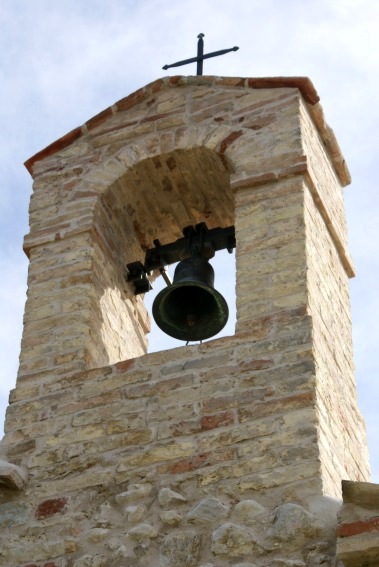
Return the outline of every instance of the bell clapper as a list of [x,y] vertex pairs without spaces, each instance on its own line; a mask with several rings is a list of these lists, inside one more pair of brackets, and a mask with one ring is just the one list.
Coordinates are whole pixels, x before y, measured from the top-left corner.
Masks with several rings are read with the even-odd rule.
[[187,314],[186,321],[188,326],[191,327],[195,325],[197,321],[198,318],[193,314]]
[[172,281],[168,272],[166,268],[167,267],[162,267],[164,268],[160,268],[160,272],[164,280],[168,287],[169,286],[172,284]]

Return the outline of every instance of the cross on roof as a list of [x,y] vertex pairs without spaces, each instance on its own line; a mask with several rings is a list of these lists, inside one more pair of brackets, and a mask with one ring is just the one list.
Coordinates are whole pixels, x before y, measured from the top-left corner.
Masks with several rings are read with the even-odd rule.
[[236,51],[240,48],[236,46],[230,48],[217,51],[206,54],[204,54],[204,39],[203,41],[204,34],[200,33],[197,37],[198,37],[197,51],[197,56],[171,64],[163,66],[164,71],[168,69],[168,68],[180,66],[196,62],[197,64],[197,75],[203,75],[203,63],[204,59],[210,58],[221,55],[225,54],[232,51]]

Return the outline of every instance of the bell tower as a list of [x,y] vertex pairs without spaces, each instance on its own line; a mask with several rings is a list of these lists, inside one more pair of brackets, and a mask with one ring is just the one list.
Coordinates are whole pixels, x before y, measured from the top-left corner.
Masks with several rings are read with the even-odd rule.
[[[341,480],[368,481],[369,471],[364,424],[358,409],[353,367],[348,280],[355,273],[348,250],[342,189],[351,179],[332,130],[326,124],[315,88],[307,78],[234,78],[173,76],[157,80],[114,104],[25,162],[34,182],[30,210],[30,231],[23,244],[30,261],[19,375],[16,387],[11,393],[1,451],[4,467],[0,509],[0,565],[6,567],[239,567],[335,565],[336,517],[341,495]],[[204,224],[211,230],[235,227],[237,323],[234,335],[146,355],[150,316],[127,273],[126,265],[143,261],[158,238],[162,246],[181,238],[185,227]]]

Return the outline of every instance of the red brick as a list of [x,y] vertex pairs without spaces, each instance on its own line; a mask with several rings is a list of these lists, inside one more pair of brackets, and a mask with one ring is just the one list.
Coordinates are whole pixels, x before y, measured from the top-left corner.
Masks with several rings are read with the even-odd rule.
[[148,97],[149,96],[158,92],[164,87],[165,83],[166,82],[162,79],[158,79],[145,86]]
[[224,412],[220,414],[210,415],[204,416],[201,420],[201,430],[208,430],[227,425],[234,424],[234,416],[232,412],[228,411],[229,412]]
[[139,89],[130,95],[122,99],[116,103],[116,107],[118,111],[128,110],[129,109],[147,99],[148,97],[162,89],[164,82],[161,78],[149,84],[143,88]]
[[238,407],[238,402],[233,394],[229,396],[213,397],[211,399],[202,401],[202,405],[203,409],[207,411],[215,411],[224,409],[229,408],[233,408]]
[[117,102],[115,106],[116,106],[117,110],[120,111],[127,110],[141,102],[146,98],[146,94],[145,90],[142,88],[125,97]]
[[169,83],[170,85],[175,86],[182,81],[183,77],[182,75],[175,75],[177,76],[173,76],[169,77]]
[[116,371],[120,373],[124,372],[128,370],[133,367],[135,363],[135,359],[129,359],[120,362],[115,365]]
[[379,517],[374,517],[367,520],[361,520],[356,522],[341,524],[337,529],[337,537],[347,537],[356,535],[364,533],[379,532]]
[[140,123],[144,123],[149,122],[156,121],[162,118],[163,118],[177,114],[177,112],[175,111],[171,111],[173,112],[164,113],[148,116],[140,120]]
[[229,146],[244,133],[240,130],[238,131],[233,132],[226,137],[221,143],[219,154],[223,155]]
[[66,506],[67,502],[67,498],[57,498],[55,499],[51,499],[44,501],[38,505],[35,515],[37,519],[44,519],[52,516],[59,513],[64,513]]
[[28,171],[32,174],[33,166],[35,162],[40,161],[50,156],[58,151],[67,147],[70,145],[82,135],[82,127],[77,127],[42,150],[27,160],[24,164]]
[[211,466],[223,461],[232,460],[236,459],[236,450],[233,448],[229,448],[218,452],[208,452],[199,454],[176,462],[165,467],[166,471],[173,474],[177,474],[194,471],[200,468]]
[[247,81],[249,87],[258,89],[263,88],[298,88],[307,102],[313,105],[317,103],[320,99],[317,92],[309,78],[305,77],[271,77],[267,78],[249,78]]
[[111,106],[96,115],[86,122],[86,127],[87,125],[88,130],[95,128],[107,119],[111,117],[113,113]]

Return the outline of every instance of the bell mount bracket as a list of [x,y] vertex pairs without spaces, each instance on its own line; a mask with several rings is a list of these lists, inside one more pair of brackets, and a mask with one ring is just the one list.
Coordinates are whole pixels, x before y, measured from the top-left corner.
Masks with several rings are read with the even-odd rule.
[[127,264],[127,281],[133,283],[135,295],[143,294],[153,289],[148,277],[155,270],[159,270],[168,285],[171,283],[166,270],[166,266],[194,256],[200,256],[208,260],[214,256],[216,252],[226,248],[230,254],[236,246],[235,234],[235,230],[234,226],[223,228],[208,229],[206,223],[202,222],[194,226],[190,225],[183,229],[183,237],[171,243],[162,245],[158,239],[154,240],[154,248],[146,250],[145,259],[144,263],[138,261]]

